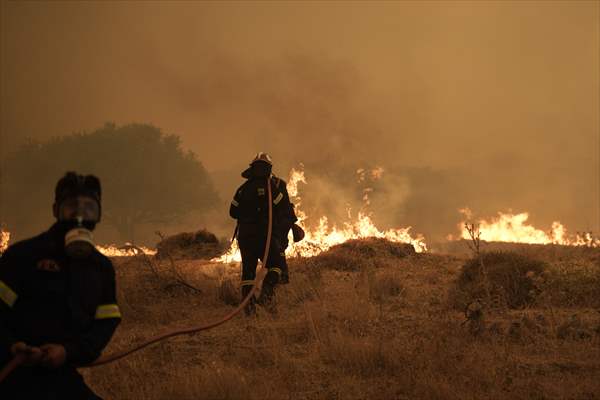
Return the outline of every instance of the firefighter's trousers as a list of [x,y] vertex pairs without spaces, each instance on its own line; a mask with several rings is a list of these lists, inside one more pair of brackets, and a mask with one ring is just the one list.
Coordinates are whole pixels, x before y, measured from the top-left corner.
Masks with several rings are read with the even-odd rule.
[[[263,284],[261,294],[257,300],[258,303],[273,310],[274,304],[275,288],[281,280],[282,275],[287,276],[288,273],[284,250],[283,250],[279,240],[273,236],[271,243],[267,260],[266,267],[268,271]],[[265,241],[251,237],[247,238],[239,238],[239,243],[242,259],[242,280],[241,285],[243,298],[249,293],[254,283],[258,261],[264,256],[265,245]],[[252,299],[246,309],[247,314],[253,312],[254,308],[254,303]]]

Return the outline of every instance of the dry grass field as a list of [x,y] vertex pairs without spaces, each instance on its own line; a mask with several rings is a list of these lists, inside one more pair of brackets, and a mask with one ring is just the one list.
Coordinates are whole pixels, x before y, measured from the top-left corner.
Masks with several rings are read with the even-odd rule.
[[[446,253],[405,255],[397,246],[380,240],[363,240],[311,259],[291,259],[291,283],[278,290],[278,314],[274,316],[259,308],[257,317],[238,316],[225,325],[191,336],[176,337],[106,366],[82,370],[90,386],[107,399],[554,399],[600,399],[600,249],[576,249],[551,246],[500,246],[522,257],[509,260],[541,262],[543,270],[518,272],[524,274],[512,280],[510,273],[490,273],[489,297],[473,303],[473,285],[459,285],[462,268],[470,258],[466,246],[445,249]],[[114,351],[171,328],[216,320],[231,310],[238,299],[239,266],[228,266],[197,260],[177,260],[177,274],[167,260],[155,261],[153,270],[141,257],[114,258],[124,319],[107,351]],[[527,295],[517,308],[509,297],[518,291],[503,290],[493,280],[497,275],[527,286]],[[181,279],[197,289],[181,284]],[[466,318],[464,306],[470,306]]]

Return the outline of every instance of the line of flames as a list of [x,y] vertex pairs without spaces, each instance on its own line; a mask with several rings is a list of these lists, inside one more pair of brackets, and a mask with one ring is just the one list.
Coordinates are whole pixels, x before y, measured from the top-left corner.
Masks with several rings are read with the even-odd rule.
[[[104,246],[98,245],[96,246],[97,250],[103,254],[108,257],[112,257],[129,256],[135,255],[141,250],[147,255],[155,255],[157,251],[143,246],[133,246],[129,243],[127,243],[123,246],[109,245]],[[2,254],[8,247],[10,239],[10,232],[0,228],[0,254]]]
[[113,257],[130,256],[137,255],[140,249],[144,254],[152,256],[155,255],[158,251],[142,246],[134,246],[127,242],[124,246],[109,245],[105,246],[97,245],[96,247],[99,252],[108,257]]
[[[538,244],[553,244],[569,246],[577,246],[600,247],[600,238],[594,238],[591,232],[576,233],[575,235],[569,235],[564,225],[557,221],[553,222],[551,228],[547,231],[539,229],[527,223],[530,214],[526,212],[516,214],[499,212],[497,216],[489,220],[481,219],[475,222],[480,234],[480,239],[491,242],[504,242]],[[459,224],[460,234],[460,238],[465,239],[470,239],[470,235],[465,225],[472,220],[472,212],[467,208],[460,210],[466,219]],[[451,236],[447,239],[453,239]]]
[[[349,220],[340,227],[330,225],[327,216],[321,216],[315,229],[307,230],[303,241],[294,244],[290,234],[290,245],[285,252],[287,256],[313,257],[335,245],[349,240],[373,237],[383,238],[393,242],[411,243],[417,252],[427,251],[427,246],[422,235],[411,236],[410,227],[381,231],[374,224],[369,214],[361,210],[353,220],[348,210]],[[569,234],[564,226],[558,221],[553,222],[551,228],[545,231],[528,224],[529,213],[505,213],[499,212],[497,216],[489,219],[480,219],[474,222],[479,231],[481,240],[492,242],[506,242],[536,244],[554,244],[572,246],[600,247],[600,238],[594,237],[591,232]],[[296,213],[301,227],[308,217],[301,207],[301,199],[298,189],[300,183],[307,184],[303,170],[291,169],[288,185],[288,191],[290,198],[296,206]],[[96,247],[100,252],[109,257],[129,256],[137,254],[140,250],[149,255],[156,255],[156,250],[141,246],[135,247],[128,243],[124,246],[109,245]],[[460,210],[464,217],[458,226],[460,233],[458,237],[448,235],[447,240],[471,239],[465,224],[473,222],[472,212],[467,208]],[[210,261],[225,263],[242,261],[237,242],[234,242],[226,253]],[[357,170],[358,181],[363,183],[368,175],[373,180],[381,179],[384,169],[377,168],[372,171]],[[8,246],[10,232],[0,229],[0,255]],[[369,204],[368,195],[372,190],[365,187],[363,200],[366,208]]]

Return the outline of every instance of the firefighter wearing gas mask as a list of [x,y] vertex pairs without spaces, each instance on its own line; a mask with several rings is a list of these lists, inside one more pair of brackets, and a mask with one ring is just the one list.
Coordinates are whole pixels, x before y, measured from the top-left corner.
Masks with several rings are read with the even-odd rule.
[[0,365],[4,365],[17,355],[25,358],[25,363],[0,384],[0,399],[99,399],[85,383],[75,367],[93,362],[109,342],[121,318],[115,291],[115,273],[111,261],[95,249],[92,233],[101,216],[101,189],[99,180],[92,175],[84,176],[69,172],[57,182],[53,212],[56,221],[49,230],[33,238],[16,243],[8,248],[0,258]]
[[[267,184],[271,185],[273,218],[272,235],[266,266],[268,272],[263,283],[261,294],[257,299],[251,299],[245,310],[247,315],[254,314],[256,302],[271,312],[276,312],[274,297],[276,284],[287,283],[289,279],[288,268],[285,256],[285,250],[288,244],[288,233],[297,220],[292,203],[290,202],[286,186],[286,182],[272,174],[272,159],[267,153],[258,153],[250,163],[250,167],[243,172],[241,176],[247,180],[236,191],[230,207],[230,216],[238,221],[237,230],[237,237],[242,259],[241,295],[244,299],[251,290],[255,279],[258,260],[264,256],[268,226],[268,191]],[[295,231],[302,229],[296,225]]]

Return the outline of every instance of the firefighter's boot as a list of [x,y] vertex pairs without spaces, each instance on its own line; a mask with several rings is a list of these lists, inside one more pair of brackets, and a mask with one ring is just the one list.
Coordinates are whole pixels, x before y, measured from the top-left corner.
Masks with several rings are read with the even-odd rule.
[[[252,297],[246,305],[244,309],[246,316],[250,316],[255,315],[256,309],[256,301],[254,295]],[[254,285],[244,285],[241,289],[241,302],[245,299],[252,289]]]
[[260,296],[257,300],[257,303],[264,307],[269,313],[273,314],[277,313],[275,297],[275,287],[279,282],[280,276],[280,272],[276,271],[270,270],[267,274],[264,280]]

